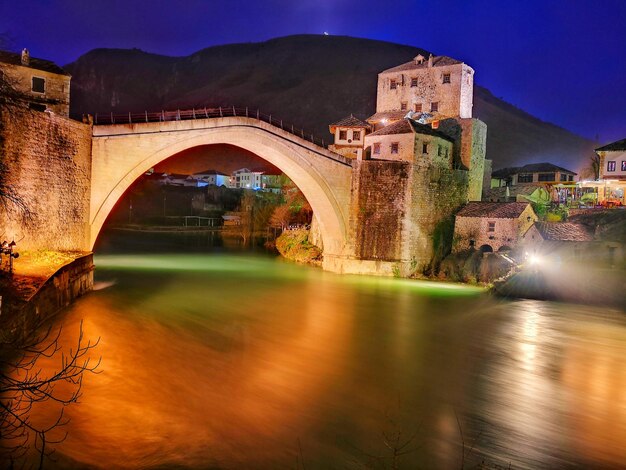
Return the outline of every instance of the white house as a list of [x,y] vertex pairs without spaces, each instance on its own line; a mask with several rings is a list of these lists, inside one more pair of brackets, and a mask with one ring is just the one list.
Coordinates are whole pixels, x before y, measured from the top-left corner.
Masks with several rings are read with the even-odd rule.
[[210,169],[199,172],[193,174],[192,177],[204,184],[198,186],[205,186],[209,185],[222,186],[229,187],[230,181],[229,176],[223,173],[219,172],[215,170]]
[[238,188],[252,189],[257,190],[263,188],[263,183],[262,179],[263,171],[254,171],[247,168],[242,168],[237,170],[232,173],[231,182],[231,187]]

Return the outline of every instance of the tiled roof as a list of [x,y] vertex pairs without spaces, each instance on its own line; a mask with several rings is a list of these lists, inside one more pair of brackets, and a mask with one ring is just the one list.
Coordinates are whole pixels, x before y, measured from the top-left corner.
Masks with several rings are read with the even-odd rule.
[[521,167],[510,167],[492,171],[492,177],[499,178],[505,178],[514,174],[524,173],[547,172],[554,172],[558,171],[574,175],[578,174],[572,171],[547,162],[539,163],[528,164]]
[[418,123],[410,119],[406,118],[388,125],[368,135],[370,136],[391,135],[396,134],[415,133],[435,136],[453,142],[452,138],[443,133],[433,129],[431,126]]
[[384,112],[378,112],[366,119],[369,122],[376,122],[380,121],[384,119],[393,120],[399,120],[405,117],[408,111],[386,111]]
[[209,174],[212,175],[219,175],[226,176],[225,174],[212,169],[208,169],[206,170],[194,173],[193,175]]
[[[70,74],[54,63],[47,60],[30,57],[28,67],[38,70],[69,76]],[[21,62],[21,54],[7,51],[0,51],[0,62],[13,65],[24,66]]]
[[580,224],[565,222],[536,222],[535,225],[538,230],[544,239],[544,240],[563,241],[593,241],[594,237],[584,225]]
[[529,205],[529,203],[523,202],[469,202],[457,213],[456,217],[478,217],[501,218],[518,218]]
[[[543,189],[539,186],[526,184],[517,185],[508,187],[509,191],[509,196],[514,198],[518,195],[524,195],[528,196],[539,190]],[[500,187],[498,188],[492,188],[486,192],[486,198],[502,198],[506,196],[506,187]]]
[[[397,72],[401,71],[428,68],[428,58],[425,58],[424,62],[420,63],[416,63],[415,59],[411,61],[389,69],[385,70],[380,73]],[[437,56],[432,58],[432,66],[435,67],[445,66],[458,64],[462,64],[462,62],[458,60],[445,56]]]
[[595,149],[597,151],[613,151],[626,150],[626,138],[617,141]]
[[368,123],[355,117],[351,113],[351,115],[344,118],[334,123],[330,124],[330,127],[360,127],[371,128],[371,125]]

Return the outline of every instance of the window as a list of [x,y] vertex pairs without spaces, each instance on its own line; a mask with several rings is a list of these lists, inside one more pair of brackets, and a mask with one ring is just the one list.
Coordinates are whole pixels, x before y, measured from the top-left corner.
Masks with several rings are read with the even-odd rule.
[[410,86],[413,87],[417,87],[418,83],[418,79],[416,77],[412,77],[411,79],[411,83]]
[[47,110],[46,105],[42,104],[34,103],[29,103],[29,108],[36,111],[40,111],[42,112]]
[[560,181],[567,181],[568,179],[568,175],[564,174],[560,174]]
[[339,140],[347,140],[347,131],[345,130],[340,130],[339,135]]
[[621,163],[621,170],[622,172],[626,171],[626,160],[622,160]]
[[360,137],[361,132],[359,131],[353,131],[352,134],[353,140],[360,140],[361,136]]
[[414,109],[416,113],[421,113],[422,111],[422,103],[415,103],[414,105]]
[[428,143],[424,142],[422,146],[422,152],[423,154],[427,154],[428,152]]
[[438,112],[438,102],[432,102],[431,105],[431,112]]
[[438,147],[437,152],[437,154],[440,158],[443,154],[443,150],[442,145],[439,144]]
[[394,142],[392,143],[391,144],[391,154],[398,154],[399,150],[399,144],[398,142]]
[[444,73],[442,82],[443,84],[447,84],[451,83],[450,78],[450,73]]
[[373,146],[373,154],[378,155],[380,154],[380,147],[381,149],[380,143],[374,143]]
[[544,182],[551,181],[555,181],[555,173],[540,173],[538,176],[538,181],[542,181]]
[[518,183],[529,183],[533,182],[533,174],[531,173],[520,173],[518,176]]
[[610,172],[614,172],[616,169],[616,162],[614,161],[608,161],[607,164],[607,171]]
[[397,87],[397,80],[393,79],[391,80],[390,81],[390,89],[396,89]]
[[449,149],[446,145],[445,150],[445,157],[448,158],[449,154]]
[[496,222],[490,222],[492,221],[488,222],[488,232],[495,232],[495,226]]
[[[570,182],[574,180],[573,177],[573,175],[569,175],[569,179],[568,179]],[[624,164],[622,164],[622,167],[624,167]]]
[[402,111],[406,111],[407,109],[407,102],[401,102],[400,106],[400,110]]
[[32,91],[35,92],[40,93],[44,93],[45,91],[45,80],[44,78],[36,77],[32,77]]

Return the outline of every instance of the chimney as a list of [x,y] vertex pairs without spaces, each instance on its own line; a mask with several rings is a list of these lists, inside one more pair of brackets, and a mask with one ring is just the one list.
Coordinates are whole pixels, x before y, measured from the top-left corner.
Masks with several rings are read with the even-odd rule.
[[30,60],[29,52],[25,47],[22,51],[21,56],[21,64],[25,66],[29,66]]
[[432,68],[433,64],[433,56],[434,55],[430,54],[428,60],[428,67],[431,68]]

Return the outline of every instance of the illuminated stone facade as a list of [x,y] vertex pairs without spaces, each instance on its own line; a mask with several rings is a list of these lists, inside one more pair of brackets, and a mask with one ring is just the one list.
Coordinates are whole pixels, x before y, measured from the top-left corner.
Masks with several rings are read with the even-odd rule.
[[378,77],[377,100],[376,112],[380,113],[401,111],[432,114],[433,119],[443,119],[452,117],[467,118],[472,118],[473,96],[473,78],[474,72],[472,68],[458,60],[443,56],[425,58],[419,55],[411,61],[381,72]]
[[503,247],[512,249],[519,243],[523,236],[538,219],[529,202],[471,202],[458,212],[455,219],[454,236],[455,240],[454,251],[458,252],[470,249],[478,249],[484,252],[500,251]]
[[21,54],[0,51],[0,71],[3,75],[3,79],[19,94],[21,99],[27,103],[31,109],[39,111],[48,110],[65,117],[69,116],[70,90],[70,82],[71,78],[69,74],[52,62],[43,59],[31,58],[28,51],[24,49]]

